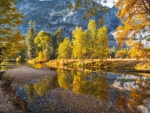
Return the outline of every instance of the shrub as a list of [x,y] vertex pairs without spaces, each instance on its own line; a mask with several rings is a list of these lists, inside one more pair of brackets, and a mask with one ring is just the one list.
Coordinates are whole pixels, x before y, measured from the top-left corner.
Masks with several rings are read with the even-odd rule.
[[120,50],[116,52],[115,57],[116,58],[127,58],[128,57],[128,53],[127,50]]
[[18,56],[16,59],[17,62],[21,61],[21,56]]

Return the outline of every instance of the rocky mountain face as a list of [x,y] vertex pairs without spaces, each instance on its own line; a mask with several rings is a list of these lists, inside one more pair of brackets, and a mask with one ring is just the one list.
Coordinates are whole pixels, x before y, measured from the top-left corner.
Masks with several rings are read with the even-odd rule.
[[[82,17],[85,11],[85,9],[81,9],[77,11],[71,10],[68,8],[66,2],[69,1],[74,2],[74,0],[22,0],[18,5],[18,6],[22,13],[24,13],[25,18],[24,19],[25,23],[22,25],[21,29],[24,34],[25,34],[28,28],[28,24],[29,20],[32,20],[36,22],[36,29],[38,33],[40,30],[44,30],[48,32],[54,33],[59,27],[63,29],[64,33],[65,36],[69,36],[71,37],[72,30],[75,29],[76,26],[80,26],[84,29],[86,29],[89,20],[84,20],[83,17]],[[115,16],[117,11],[118,10],[114,7],[112,8],[111,8],[109,13],[104,15],[104,16],[106,20],[105,25],[107,25],[109,32],[110,32],[116,29],[117,26],[120,25],[120,20]],[[113,37],[113,36],[110,35],[110,46],[112,46],[116,45],[116,43]],[[95,19],[94,17],[93,19]]]

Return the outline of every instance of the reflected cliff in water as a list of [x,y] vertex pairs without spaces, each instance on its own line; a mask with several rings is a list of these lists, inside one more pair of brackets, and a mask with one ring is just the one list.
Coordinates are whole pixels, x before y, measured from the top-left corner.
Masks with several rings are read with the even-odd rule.
[[117,107],[123,110],[128,109],[130,106],[130,108],[133,112],[148,113],[149,113],[150,109],[149,111],[150,107],[150,82],[147,80],[141,80],[137,79],[136,81],[137,81],[138,88],[132,88],[130,93],[129,94],[129,98],[126,98],[122,95],[118,93],[117,96],[117,101],[116,103]]

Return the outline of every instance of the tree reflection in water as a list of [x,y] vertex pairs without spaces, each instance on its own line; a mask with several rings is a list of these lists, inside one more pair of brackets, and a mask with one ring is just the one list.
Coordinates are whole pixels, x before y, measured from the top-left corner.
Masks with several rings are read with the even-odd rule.
[[73,80],[73,76],[71,72],[71,71],[59,69],[57,70],[58,76],[58,83],[61,88],[66,89],[71,89],[72,84]]
[[77,94],[85,94],[90,95],[95,98],[103,100],[107,100],[108,98],[109,93],[108,78],[106,78],[106,76],[102,73],[92,73],[76,72],[72,72],[72,75],[69,71],[63,70],[59,70],[57,71],[58,73],[58,82],[60,87],[66,89],[72,89],[73,92]]
[[[92,97],[97,100],[102,102],[101,100],[105,101],[103,105],[107,104],[110,97],[109,93],[110,93],[109,81],[105,73],[94,73],[96,72],[91,73],[63,70],[59,69],[57,70],[58,76],[49,76],[42,79],[37,83],[33,84],[26,84],[25,87],[26,92],[28,96],[28,102],[31,102],[36,99],[36,96],[42,96],[49,92],[53,89],[56,89],[57,87],[61,87],[57,89],[59,90],[55,90],[54,95],[49,93],[47,97],[53,100],[53,101],[47,101],[49,102],[45,104],[48,106],[54,106],[57,108],[59,106],[65,106],[66,102],[70,102],[78,100],[77,97],[83,96],[87,95]],[[133,89],[130,93],[128,98],[119,93],[117,94],[116,103],[116,107],[114,103],[114,108],[110,108],[106,105],[108,108],[105,108],[111,111],[111,109],[112,109],[116,112],[120,113],[124,113],[139,112],[139,110],[137,110],[137,106],[142,105],[146,106],[148,108],[150,104],[147,100],[149,98],[150,101],[150,83],[147,81],[142,82],[144,81],[137,80],[137,82],[139,86],[138,91],[137,89]],[[65,98],[65,94],[63,93],[66,92],[70,97]],[[76,100],[72,99],[71,95],[74,95],[76,98]],[[52,102],[57,102],[56,107]],[[83,94],[81,95],[75,96],[74,94]],[[47,107],[47,110],[51,108]],[[44,97],[41,97],[41,101],[42,99]],[[147,102],[149,103],[147,105],[146,101]],[[57,104],[61,103],[61,105]],[[67,105],[69,106],[71,103]],[[67,90],[69,90],[69,91],[65,91]]]
[[27,94],[29,99],[34,99],[32,98],[36,97],[36,95],[42,96],[52,89],[56,88],[57,86],[58,88],[57,77],[58,76],[47,76],[47,77],[40,79],[41,80],[37,83],[33,84],[26,84],[25,86],[25,90]]

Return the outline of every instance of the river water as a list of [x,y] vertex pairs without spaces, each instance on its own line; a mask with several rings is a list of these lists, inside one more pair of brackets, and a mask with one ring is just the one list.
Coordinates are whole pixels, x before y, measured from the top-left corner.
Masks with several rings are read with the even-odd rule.
[[[120,73],[118,74],[110,72],[90,72],[73,70],[57,69],[52,70],[56,70],[58,74],[57,76],[48,76],[41,79],[37,82],[32,84],[25,84],[22,86],[18,86],[17,91],[17,95],[26,100],[28,104],[28,108],[33,112],[38,113],[103,113],[101,112],[108,113],[124,113],[139,112],[148,113],[150,110],[150,77],[137,74],[131,74],[125,73],[127,74]],[[6,70],[14,66],[20,66],[24,65],[32,67],[37,68],[37,66],[42,68],[43,66],[42,64],[34,65],[30,65],[26,63],[8,63],[4,62],[6,63],[2,63],[1,70]]]

